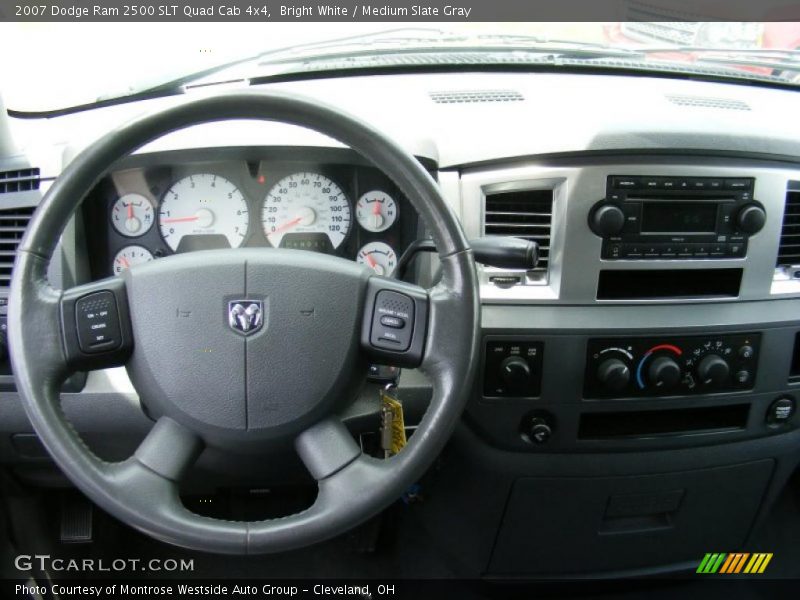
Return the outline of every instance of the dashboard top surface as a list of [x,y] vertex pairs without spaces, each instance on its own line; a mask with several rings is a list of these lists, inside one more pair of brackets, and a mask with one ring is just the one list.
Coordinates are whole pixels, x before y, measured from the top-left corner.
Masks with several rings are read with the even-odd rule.
[[[800,157],[800,125],[795,117],[798,92],[732,84],[650,77],[579,74],[493,73],[469,72],[454,74],[412,74],[331,78],[264,85],[241,89],[278,90],[303,94],[357,115],[395,139],[410,152],[435,161],[442,168],[547,154],[593,151],[658,150],[703,151],[707,153],[741,153],[780,157]],[[180,96],[109,107],[51,119],[11,119],[11,128],[18,140],[32,140],[24,150],[42,166],[45,176],[55,176],[70,157],[105,132],[138,115],[219,90],[212,87]],[[337,147],[336,141],[316,133],[277,123],[226,122],[199,126],[169,135],[144,148],[144,152],[199,147],[285,145]],[[515,90],[522,100],[499,103],[493,102],[437,103],[431,94],[443,92]]]

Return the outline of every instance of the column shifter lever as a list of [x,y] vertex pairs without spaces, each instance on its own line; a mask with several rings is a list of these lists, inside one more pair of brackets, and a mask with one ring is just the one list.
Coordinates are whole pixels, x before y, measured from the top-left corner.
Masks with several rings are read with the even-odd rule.
[[[489,266],[508,269],[531,270],[538,265],[538,242],[513,237],[499,236],[486,236],[468,240],[477,262]],[[419,252],[436,252],[436,247],[432,239],[414,241],[399,258],[395,271],[395,277],[401,279],[412,260]]]

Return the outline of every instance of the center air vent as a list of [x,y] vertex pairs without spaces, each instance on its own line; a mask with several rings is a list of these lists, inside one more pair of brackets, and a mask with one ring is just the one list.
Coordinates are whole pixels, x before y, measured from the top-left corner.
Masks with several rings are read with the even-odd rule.
[[10,171],[0,172],[0,194],[38,190],[40,183],[40,172],[38,168],[32,168]]
[[487,194],[485,198],[484,215],[484,234],[516,237],[536,241],[539,246],[539,265],[531,274],[535,282],[546,283],[549,259],[553,197],[553,191],[548,189],[502,192]]
[[10,284],[12,269],[16,255],[17,248],[23,236],[35,207],[24,207],[22,208],[4,209],[0,210],[0,288],[7,288]]
[[780,267],[785,266],[793,266],[800,265],[800,182],[790,182],[792,189],[787,190],[780,242],[776,266]]
[[461,91],[431,92],[430,97],[435,103],[444,104],[487,103],[510,102],[517,102],[525,100],[522,94],[513,90],[477,90],[473,91]]

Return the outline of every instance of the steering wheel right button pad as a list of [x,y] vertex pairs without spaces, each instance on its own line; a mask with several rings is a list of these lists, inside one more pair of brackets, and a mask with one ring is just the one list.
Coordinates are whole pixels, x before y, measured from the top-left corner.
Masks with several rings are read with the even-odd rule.
[[414,319],[414,301],[406,295],[393,291],[383,290],[377,293],[373,318],[370,342],[374,347],[397,351],[407,351],[411,343]]

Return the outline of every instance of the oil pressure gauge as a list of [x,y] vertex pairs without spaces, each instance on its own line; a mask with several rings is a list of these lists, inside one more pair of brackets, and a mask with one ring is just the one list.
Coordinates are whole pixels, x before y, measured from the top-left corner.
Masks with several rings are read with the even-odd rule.
[[117,199],[112,208],[111,219],[114,228],[121,234],[127,237],[139,237],[148,231],[154,222],[154,211],[152,203],[145,197],[139,194],[130,193],[124,195]]
[[356,207],[356,215],[358,223],[366,230],[372,232],[383,232],[393,225],[398,215],[398,210],[397,205],[393,198],[385,192],[379,191],[372,191],[364,194],[359,198]]
[[366,264],[379,275],[388,276],[394,271],[397,263],[397,257],[395,251],[387,244],[383,242],[372,242],[363,246],[359,251],[357,255],[357,262],[361,264]]

